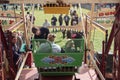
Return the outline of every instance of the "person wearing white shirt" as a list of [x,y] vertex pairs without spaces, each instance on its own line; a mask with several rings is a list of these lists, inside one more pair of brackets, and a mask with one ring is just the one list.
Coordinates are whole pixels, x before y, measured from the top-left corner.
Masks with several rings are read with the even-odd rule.
[[47,27],[46,28],[50,26],[50,24],[46,18],[44,24],[43,22],[43,27]]
[[52,52],[55,53],[60,53],[61,51],[61,47],[57,44],[54,43],[55,37],[57,37],[53,34],[48,34],[48,38],[47,39],[51,44],[52,48]]

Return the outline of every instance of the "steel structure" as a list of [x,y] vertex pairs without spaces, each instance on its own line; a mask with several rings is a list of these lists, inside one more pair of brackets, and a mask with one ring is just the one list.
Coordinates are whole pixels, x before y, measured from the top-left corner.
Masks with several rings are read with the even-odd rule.
[[120,74],[120,4],[117,4],[116,7],[115,21],[114,21],[112,29],[108,40],[104,41],[103,42],[103,47],[102,60],[101,65],[102,63],[101,67],[102,65],[101,69],[101,73],[102,71],[104,78],[105,76],[106,70],[105,72],[107,62],[106,61],[108,57],[108,54],[110,50],[110,48],[112,44],[113,41],[114,43],[113,58],[113,67],[112,72],[113,70],[113,80],[120,80],[120,76],[119,78]]
[[[8,34],[6,34],[6,38],[3,31],[2,30],[2,26],[0,26],[0,46],[1,44],[0,49],[0,63],[2,74],[0,76],[2,76],[4,79],[3,80],[7,79],[3,77],[7,77],[5,76],[3,76],[5,72],[4,73],[3,62],[5,66],[6,65],[3,59],[5,58],[2,56],[7,55],[5,57],[7,58],[8,62],[9,65],[7,66],[9,70],[9,72],[8,72],[10,77],[8,77],[12,80],[14,80],[14,79],[16,75],[16,69],[14,65],[13,60],[12,48],[11,45],[12,47],[11,40],[12,42],[11,38],[12,34],[11,36],[11,32],[8,31]],[[4,53],[3,54],[3,52],[4,52]]]
[[1,31],[1,26],[0,28],[0,80],[4,80],[4,73],[3,69],[4,71],[3,66],[3,57],[2,44],[2,38],[1,38],[2,36]]

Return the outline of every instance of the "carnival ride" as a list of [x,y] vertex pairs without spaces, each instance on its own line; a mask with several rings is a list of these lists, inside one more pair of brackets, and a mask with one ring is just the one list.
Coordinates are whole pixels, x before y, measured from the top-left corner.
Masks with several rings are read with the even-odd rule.
[[[17,73],[14,71],[16,70],[13,64],[11,44],[11,31],[7,31],[7,33],[5,37],[2,28],[1,26],[0,28],[0,69],[1,67],[0,74],[0,78],[1,80],[5,80],[8,78],[6,74],[8,74],[9,78],[11,80],[18,80],[23,69],[23,65],[24,66],[27,59],[30,60],[28,64],[32,70],[32,62],[31,55],[33,52],[34,61],[39,73],[40,73],[40,78],[43,80],[52,80],[56,79],[60,80],[55,76],[60,76],[58,77],[62,80],[71,80],[73,75],[75,76],[75,80],[80,79],[75,73],[77,73],[77,69],[81,64],[83,60],[85,64],[92,65],[90,68],[94,68],[95,71],[94,71],[97,75],[97,79],[102,80],[107,80],[107,78],[109,78],[113,80],[120,80],[120,68],[119,70],[120,64],[120,40],[119,36],[120,34],[119,30],[120,24],[120,1],[118,0],[113,0],[115,1],[110,0],[106,1],[101,0],[101,1],[96,0],[93,2],[93,0],[87,1],[89,2],[79,0],[73,1],[74,0],[70,0],[62,1],[67,4],[72,3],[89,3],[93,4],[91,9],[92,11],[90,15],[82,15],[81,5],[79,4],[81,16],[81,23],[82,29],[84,32],[84,37],[81,39],[79,39],[71,40],[66,43],[65,51],[66,52],[62,54],[62,53],[53,54],[51,51],[51,45],[45,40],[32,40],[33,46],[33,51],[29,50],[29,40],[27,36],[26,19],[25,20],[24,5],[26,3],[42,3],[47,4],[48,1],[51,3],[56,3],[56,0],[34,0],[35,1],[31,0],[29,2],[26,0],[22,1],[10,0],[7,2],[12,3],[21,3],[22,5],[22,14],[23,16],[19,22],[12,27],[11,27],[7,30],[12,30],[13,32],[14,27],[18,27],[19,23],[21,26],[21,22],[24,26],[24,29],[26,41],[26,51],[23,53],[26,53],[22,63]],[[94,5],[93,3],[100,3],[98,2],[111,3],[118,3],[116,4],[115,13],[115,17],[109,38],[108,37],[108,31],[107,29],[96,22],[94,20],[95,16],[93,14],[92,16],[94,9]],[[105,39],[102,43],[102,56],[100,61],[97,59],[95,58],[94,60],[94,55],[95,51],[93,49],[93,45],[91,41],[90,42],[91,30],[93,27],[101,31],[105,34]],[[109,53],[108,55],[113,39],[114,41],[114,50],[112,56],[112,60],[113,62],[111,76],[108,76],[107,72],[106,71],[108,64],[107,59],[107,57],[109,61]],[[39,50],[39,46],[37,46],[43,43],[48,43],[49,45],[50,50],[49,51],[45,53],[41,52],[38,53],[37,50]],[[79,46],[79,49],[77,48],[75,48],[79,50],[71,50],[73,48],[67,48],[68,44],[73,43],[74,45],[75,46]],[[8,60],[8,66],[9,70],[8,73],[4,67],[5,66],[6,59]],[[70,6],[66,6],[67,7],[66,12]],[[47,6],[44,6],[48,11]],[[99,16],[104,15],[99,13]],[[67,75],[70,78],[66,78]],[[60,6],[56,6],[54,7],[58,7]],[[2,50],[4,47],[4,51]],[[65,7],[65,6],[63,7],[64,9]],[[52,9],[54,8],[52,7],[51,7]],[[65,13],[64,10],[63,13]],[[90,58],[87,57],[89,56]],[[90,80],[93,78],[89,79]],[[76,43],[77,41],[77,45]]]

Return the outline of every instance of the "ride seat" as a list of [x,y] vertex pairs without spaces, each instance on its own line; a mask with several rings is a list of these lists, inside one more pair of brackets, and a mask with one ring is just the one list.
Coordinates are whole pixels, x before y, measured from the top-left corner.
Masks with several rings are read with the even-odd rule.
[[45,39],[34,39],[33,41],[32,39],[33,47],[33,53],[52,53],[52,47],[50,43],[51,42],[49,42]]

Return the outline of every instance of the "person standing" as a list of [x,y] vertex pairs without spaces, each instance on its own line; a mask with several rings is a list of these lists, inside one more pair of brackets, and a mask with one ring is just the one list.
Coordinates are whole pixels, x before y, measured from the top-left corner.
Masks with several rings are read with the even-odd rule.
[[43,22],[43,27],[47,28],[51,25],[50,24],[46,18],[44,24]]
[[63,29],[62,32],[63,36],[63,40],[65,38],[66,30],[67,29]]
[[35,16],[33,16],[33,23],[32,20],[32,14],[30,14],[30,23],[31,21],[34,25],[35,21]]
[[30,12],[27,12],[26,16],[26,20],[30,20]]
[[[53,17],[51,19],[51,24],[53,27],[53,33],[54,31],[54,26],[56,26],[57,19],[53,14]],[[56,30],[57,32],[57,29]]]
[[67,14],[64,16],[64,20],[67,27],[69,24],[70,18]]
[[53,14],[53,17],[51,19],[51,24],[52,26],[56,26],[57,19]]
[[58,19],[59,21],[59,26],[62,26],[63,22],[62,14],[61,13]]
[[8,10],[8,8],[7,4],[3,4],[3,9],[1,10],[6,10],[4,11]]

